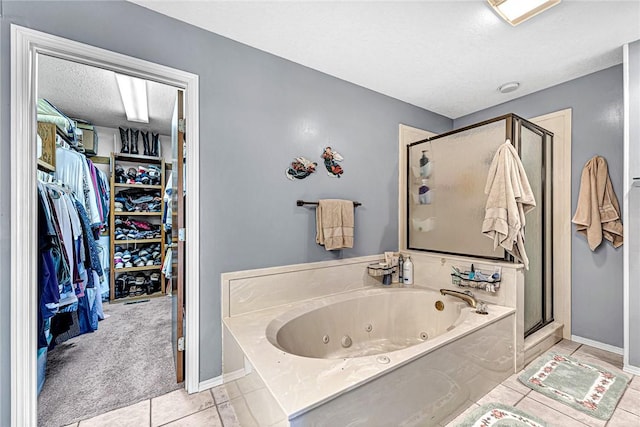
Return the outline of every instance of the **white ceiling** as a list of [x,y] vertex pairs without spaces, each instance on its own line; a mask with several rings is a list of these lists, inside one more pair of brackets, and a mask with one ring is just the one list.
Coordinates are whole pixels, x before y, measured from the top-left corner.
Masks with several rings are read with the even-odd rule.
[[[211,1],[129,0],[135,3],[284,58],[449,117],[455,118],[621,63],[623,44],[640,39],[640,1],[563,1],[548,11],[516,27],[503,22],[489,7],[486,1],[314,1]],[[509,95],[496,91],[500,84],[519,80],[521,88]]]
[[[622,61],[622,44],[640,39],[640,1],[563,1],[556,7],[514,28],[500,20],[483,1],[432,1],[412,2],[390,1],[340,2],[322,1],[282,2],[133,0],[132,2],[315,69],[452,118],[456,118],[617,64]],[[92,121],[95,125],[109,127],[127,126],[169,133],[176,93],[174,88],[148,81],[150,124],[127,123],[113,72],[41,55],[39,61],[39,81],[38,96],[48,99],[68,116]],[[521,88],[510,94],[500,94],[496,87],[513,80],[521,82]]]
[[155,131],[168,136],[171,132],[171,122],[178,89],[152,81],[147,81],[149,116],[149,124],[127,122],[124,107],[120,97],[114,72],[65,60],[44,55],[39,55],[38,64],[38,97],[47,99],[68,117],[87,120],[98,126],[114,128],[121,126]]

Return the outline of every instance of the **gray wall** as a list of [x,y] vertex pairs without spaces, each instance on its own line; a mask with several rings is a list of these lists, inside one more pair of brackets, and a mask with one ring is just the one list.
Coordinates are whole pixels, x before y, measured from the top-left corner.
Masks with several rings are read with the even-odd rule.
[[[584,164],[595,155],[603,156],[608,162],[610,176],[618,199],[622,204],[623,146],[623,83],[622,66],[618,65],[514,100],[455,120],[454,129],[492,117],[512,112],[525,118],[530,118],[563,109],[572,108],[572,213],[576,208],[580,177]],[[623,347],[623,257],[622,248],[613,249],[609,243],[603,243],[592,253],[584,237],[573,232],[572,240],[572,334],[617,347]]]
[[[635,236],[627,240],[629,255],[629,338],[628,344],[629,352],[629,364],[637,368],[640,367],[640,262],[640,239],[638,239],[640,228],[640,188],[631,188],[629,196],[629,223],[627,227],[628,236]],[[628,97],[630,110],[628,119],[629,123],[630,140],[628,157],[629,161],[629,177],[625,177],[630,181],[634,177],[640,177],[640,48],[640,40],[629,45],[629,90]]]
[[[1,24],[1,140],[6,154],[0,158],[0,237],[2,244],[0,263],[0,320],[0,426],[9,423],[10,340],[9,319],[10,281],[9,247],[10,185],[9,141],[10,65],[9,24],[13,23],[191,72],[200,75],[201,195],[201,213],[200,305],[201,356],[200,379],[205,380],[221,374],[220,321],[220,273],[228,271],[374,254],[397,248],[397,162],[398,124],[403,123],[438,133],[452,129],[452,120],[262,52],[126,2],[4,2]],[[329,254],[314,242],[314,209],[295,207],[295,199],[315,200],[329,197],[353,199],[364,203],[356,212],[355,248]],[[305,180],[290,182],[283,173],[293,158],[301,155],[319,162],[318,172]],[[343,154],[344,177],[337,179],[328,177],[319,157],[322,150],[328,144]]]

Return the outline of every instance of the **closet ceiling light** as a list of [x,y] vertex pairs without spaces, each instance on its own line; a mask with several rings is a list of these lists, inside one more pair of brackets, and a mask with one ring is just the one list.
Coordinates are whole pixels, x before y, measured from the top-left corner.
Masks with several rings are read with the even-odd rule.
[[562,0],[488,0],[488,2],[499,15],[513,26],[515,26],[544,11],[558,4]]
[[149,123],[147,92],[146,81],[141,79],[115,73],[121,98],[126,112],[127,120],[132,122]]

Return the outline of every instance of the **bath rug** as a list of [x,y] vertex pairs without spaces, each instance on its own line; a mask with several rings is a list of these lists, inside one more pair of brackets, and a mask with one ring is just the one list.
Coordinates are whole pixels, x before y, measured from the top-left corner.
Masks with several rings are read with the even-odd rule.
[[599,419],[608,420],[611,416],[629,381],[626,376],[614,374],[600,367],[582,362],[571,357],[554,353],[547,353],[534,362],[531,367],[519,376],[519,380],[528,387],[551,398]]
[[546,427],[549,425],[542,420],[523,411],[511,406],[497,403],[487,403],[475,409],[465,417],[463,421],[456,425],[459,427],[497,427],[501,426],[516,427]]

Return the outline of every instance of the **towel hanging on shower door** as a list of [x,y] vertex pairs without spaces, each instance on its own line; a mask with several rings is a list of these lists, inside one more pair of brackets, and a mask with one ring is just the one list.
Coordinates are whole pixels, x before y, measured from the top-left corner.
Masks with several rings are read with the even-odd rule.
[[482,227],[482,232],[494,241],[494,249],[500,246],[524,264],[527,270],[529,263],[524,244],[525,236],[525,214],[533,209],[537,205],[523,166],[517,152],[509,139],[497,149],[490,167],[484,192],[488,195],[485,211],[485,217]]

